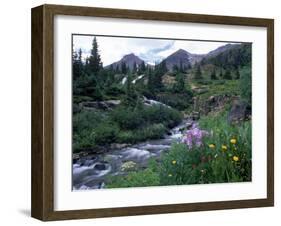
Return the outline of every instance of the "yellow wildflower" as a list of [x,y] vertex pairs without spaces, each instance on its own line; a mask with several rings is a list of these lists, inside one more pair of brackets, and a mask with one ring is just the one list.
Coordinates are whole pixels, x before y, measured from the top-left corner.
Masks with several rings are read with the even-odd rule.
[[173,164],[175,165],[176,164],[176,160],[173,160],[172,163]]
[[236,144],[237,142],[238,141],[234,138],[233,138],[229,141],[233,144]]
[[227,150],[227,146],[226,145],[222,145],[221,147],[223,151],[226,151]]
[[236,162],[239,161],[239,157],[237,156],[233,156],[233,160]]
[[172,174],[168,174],[168,177],[172,177]]
[[215,145],[213,144],[209,144],[209,148],[214,149],[215,147]]

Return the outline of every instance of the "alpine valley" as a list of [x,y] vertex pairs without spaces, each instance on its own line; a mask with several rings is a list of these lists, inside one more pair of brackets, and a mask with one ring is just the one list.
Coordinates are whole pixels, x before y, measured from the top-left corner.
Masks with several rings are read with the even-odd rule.
[[93,37],[90,55],[84,58],[82,49],[74,49],[72,58],[73,98],[73,189],[78,190],[90,189],[176,185],[216,183],[239,182],[251,181],[251,81],[251,59],[252,53],[251,44],[247,43],[228,44],[220,46],[206,54],[191,53],[183,49],[179,49],[161,60],[152,64],[148,63],[134,52],[125,55],[119,60],[103,67],[103,56],[99,54],[99,37]]

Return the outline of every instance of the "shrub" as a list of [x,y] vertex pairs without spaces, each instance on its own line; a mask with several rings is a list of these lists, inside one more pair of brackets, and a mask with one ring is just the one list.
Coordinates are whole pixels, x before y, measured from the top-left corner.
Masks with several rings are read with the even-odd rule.
[[145,127],[135,132],[136,140],[141,141],[145,140],[149,138],[150,139],[158,139],[162,138],[166,131],[166,129],[164,125],[160,123],[158,124],[153,124]]
[[92,131],[95,143],[99,145],[104,145],[112,143],[116,141],[116,138],[119,132],[119,128],[116,125],[116,124],[105,122],[107,123],[102,123],[98,126]]
[[122,175],[120,176],[110,177],[106,185],[107,188],[117,188],[136,187],[155,186],[159,186],[159,176],[157,172],[155,172],[149,168],[142,171],[136,172],[131,172],[127,175],[126,176]]
[[128,107],[118,107],[110,114],[111,120],[117,123],[121,129],[128,130],[136,129],[137,128],[143,125],[144,121],[144,120],[141,114],[136,110],[132,108]]
[[193,98],[192,92],[187,90],[185,93],[181,94],[166,93],[158,94],[157,96],[157,100],[167,105],[177,109],[180,110],[184,110],[189,107],[192,103],[192,96]]
[[163,106],[164,105],[156,105],[149,107],[145,107],[142,111],[143,116],[145,121],[149,123],[162,123],[166,126],[169,127],[173,127],[180,123],[182,118],[181,114],[177,110]]
[[252,91],[252,83],[251,72],[251,68],[249,67],[245,67],[241,70],[240,85],[240,90],[241,96],[247,103],[251,105]]

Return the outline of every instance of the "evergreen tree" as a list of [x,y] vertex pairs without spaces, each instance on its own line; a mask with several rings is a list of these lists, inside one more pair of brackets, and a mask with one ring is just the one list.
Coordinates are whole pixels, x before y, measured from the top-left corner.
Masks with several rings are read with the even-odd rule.
[[221,68],[219,76],[221,78],[223,78],[223,72]]
[[162,89],[163,88],[162,79],[163,75],[167,72],[166,62],[164,61],[161,62],[161,63],[155,66],[155,69],[153,75],[153,85],[154,89],[158,90],[158,91]]
[[229,69],[227,69],[224,74],[223,77],[223,79],[230,80],[232,79],[231,73]]
[[235,75],[235,79],[238,79],[236,80],[240,79],[240,74],[239,69],[236,69]]
[[203,78],[202,75],[202,74],[201,70],[200,65],[198,65],[195,72],[194,79],[199,80]]
[[82,52],[81,47],[78,51],[78,53],[75,51],[73,51],[72,66],[73,74],[73,78],[76,79],[81,76],[83,75],[84,68],[83,68],[84,66],[82,60]]
[[127,74],[127,70],[128,72],[127,67],[125,62],[121,62],[121,73],[123,74]]
[[180,59],[180,64],[179,71],[183,73],[184,72],[183,65],[182,61]]
[[130,72],[127,77],[125,92],[124,104],[130,106],[135,106],[138,101],[138,97],[135,90],[133,85],[132,82],[132,75]]
[[136,73],[137,71],[137,66],[136,62],[134,62],[133,67],[133,73]]
[[212,79],[210,80],[217,80],[216,72],[215,69],[214,69],[211,74],[210,78]]
[[120,65],[116,65],[115,70],[116,73],[120,73],[119,66]]
[[146,67],[144,62],[143,60],[139,67],[138,74],[142,74],[145,73],[146,69]]
[[154,88],[155,90],[153,79],[153,73],[151,68],[149,68],[148,71],[148,77],[147,86],[150,93],[154,94]]
[[184,93],[185,91],[185,78],[183,73],[179,72],[176,75],[176,79],[175,77],[176,82],[173,87],[174,92],[179,93]]
[[90,73],[94,73],[94,74],[98,72],[102,69],[102,65],[101,58],[99,54],[98,45],[96,38],[95,36],[92,43],[92,45],[91,54],[89,58],[89,67]]

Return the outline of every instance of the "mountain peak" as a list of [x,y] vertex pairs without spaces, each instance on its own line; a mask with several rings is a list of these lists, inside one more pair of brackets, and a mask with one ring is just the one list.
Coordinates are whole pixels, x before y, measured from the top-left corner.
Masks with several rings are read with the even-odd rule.
[[129,53],[129,54],[124,55],[121,60],[118,61],[113,63],[110,65],[108,66],[113,66],[111,67],[116,68],[118,66],[120,68],[121,68],[121,64],[123,63],[127,64],[125,65],[131,69],[133,69],[134,65],[139,65],[144,62],[144,61],[137,56],[133,53]]
[[181,49],[179,49],[174,53],[189,53],[185,50],[180,48]]
[[130,53],[125,55],[122,57],[124,58],[137,57],[134,53]]

